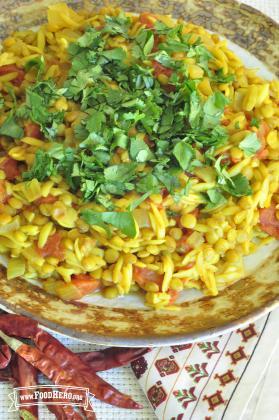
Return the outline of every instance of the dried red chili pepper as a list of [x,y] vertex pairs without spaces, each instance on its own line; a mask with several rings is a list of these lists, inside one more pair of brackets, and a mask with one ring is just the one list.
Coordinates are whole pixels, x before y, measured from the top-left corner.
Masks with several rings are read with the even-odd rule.
[[[11,365],[11,369],[14,385],[16,387],[24,387],[25,389],[20,389],[20,396],[24,396],[33,395],[34,389],[30,388],[37,385],[38,381],[38,372],[36,368],[30,364],[23,358],[18,355],[14,353]],[[31,405],[29,406],[24,406],[24,410],[33,416],[34,420],[38,418],[38,405]],[[26,402],[30,399],[26,398]]]
[[118,367],[126,365],[142,356],[152,349],[146,348],[123,348],[111,347],[103,350],[91,352],[86,352],[78,353],[80,359],[90,367],[95,372],[107,370]]
[[88,372],[88,367],[80,360],[78,356],[63,346],[60,342],[44,331],[38,329],[38,334],[33,339],[40,349],[24,344],[18,340],[5,335],[1,330],[0,335],[8,345],[28,362],[43,373],[55,384],[70,386],[87,387],[92,394],[98,399],[113,405],[124,408],[137,409],[143,407],[135,402],[128,396],[123,394],[92,372]]
[[9,364],[11,360],[12,354],[10,348],[6,344],[2,344],[0,347],[0,369],[5,369]]
[[6,314],[0,314],[0,329],[5,333],[9,335],[22,337],[25,338],[31,338],[35,336],[37,332],[38,328],[38,323],[35,321],[26,317],[20,315]]
[[7,368],[0,370],[0,382],[9,382],[13,380],[12,375],[11,370],[9,365]]
[[85,409],[81,408],[81,411],[87,420],[96,420],[97,417],[96,417],[95,413],[91,411],[91,412],[86,411]]
[[64,346],[57,340],[49,334],[43,330],[39,330],[34,338],[34,341],[36,345],[45,355],[56,363],[60,370],[63,369],[67,370],[67,373],[71,374],[76,382],[80,382],[78,386],[88,387],[90,392],[95,395],[96,398],[109,404],[124,408],[138,409],[142,406],[135,402],[128,396],[123,394],[102,379],[92,371],[89,370],[87,365],[80,359],[78,355],[72,352]]
[[[83,420],[83,417],[76,411],[75,410],[73,406],[68,405],[62,406],[64,405],[54,405],[48,403],[52,402],[56,402],[54,401],[56,400],[48,398],[47,402],[45,402],[45,404],[50,412],[54,414],[58,420]],[[46,392],[51,391],[53,390],[50,388],[44,388],[45,393]]]

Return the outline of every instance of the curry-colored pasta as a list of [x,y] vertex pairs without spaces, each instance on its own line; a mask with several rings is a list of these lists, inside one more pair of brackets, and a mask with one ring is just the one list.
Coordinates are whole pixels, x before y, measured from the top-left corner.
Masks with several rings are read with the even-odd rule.
[[0,146],[0,251],[8,260],[7,279],[22,277],[29,281],[37,280],[46,291],[67,300],[78,299],[92,292],[100,292],[108,299],[135,292],[144,295],[146,304],[156,309],[177,309],[175,301],[184,289],[195,288],[209,295],[217,295],[218,291],[244,276],[243,258],[274,237],[279,239],[279,109],[279,81],[265,81],[252,69],[248,69],[217,35],[208,33],[204,28],[166,16],[147,13],[135,15],[110,7],[91,13],[85,11],[75,12],[62,2],[48,8],[48,22],[35,31],[16,32],[3,41],[3,49],[0,55]]

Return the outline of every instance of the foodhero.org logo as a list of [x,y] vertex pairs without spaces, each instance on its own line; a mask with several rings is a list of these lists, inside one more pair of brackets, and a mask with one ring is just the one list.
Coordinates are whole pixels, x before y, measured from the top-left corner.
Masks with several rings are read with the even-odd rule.
[[93,411],[93,407],[90,399],[95,396],[90,393],[88,388],[70,386],[68,387],[60,385],[36,385],[38,386],[22,387],[18,387],[14,388],[12,393],[9,394],[9,398],[11,399],[12,403],[8,411],[16,411],[27,406],[36,405],[66,405],[76,407],[81,407],[86,411]]

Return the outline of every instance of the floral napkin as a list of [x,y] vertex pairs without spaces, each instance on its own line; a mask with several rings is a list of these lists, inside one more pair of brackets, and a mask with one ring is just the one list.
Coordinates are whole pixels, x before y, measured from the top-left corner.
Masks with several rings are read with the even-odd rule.
[[[277,310],[255,322],[244,326],[233,332],[196,343],[159,348],[155,348],[149,353],[132,363],[132,368],[147,398],[152,406],[157,417],[162,420],[231,420],[240,419],[257,385],[263,376],[278,342],[278,323],[279,311]],[[278,413],[274,412],[274,417],[268,417],[275,419]]]

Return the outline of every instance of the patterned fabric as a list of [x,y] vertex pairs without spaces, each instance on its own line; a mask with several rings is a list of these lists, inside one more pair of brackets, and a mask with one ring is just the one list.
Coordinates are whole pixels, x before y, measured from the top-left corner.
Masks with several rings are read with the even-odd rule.
[[[230,406],[234,407],[233,395],[237,393],[241,380],[251,361],[255,351],[265,335],[270,335],[271,323],[268,316],[228,334],[212,338],[202,342],[155,349],[143,357],[132,363],[132,368],[159,420],[220,420],[229,413]],[[267,358],[262,351],[263,359],[261,365],[261,372],[254,372],[257,376],[264,371],[268,364],[270,349],[266,348]],[[236,418],[229,414],[228,419]],[[254,386],[258,380],[256,376]],[[248,392],[252,392],[249,387]],[[247,395],[248,400],[251,395]]]

